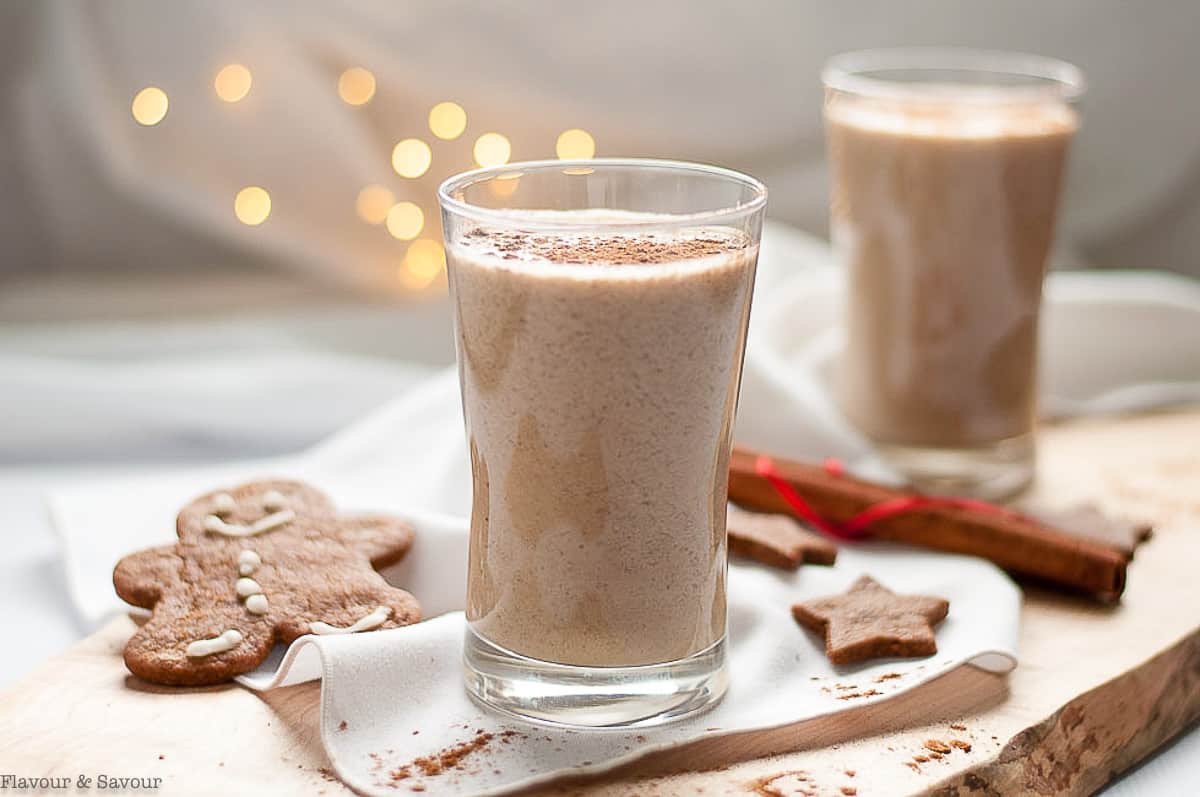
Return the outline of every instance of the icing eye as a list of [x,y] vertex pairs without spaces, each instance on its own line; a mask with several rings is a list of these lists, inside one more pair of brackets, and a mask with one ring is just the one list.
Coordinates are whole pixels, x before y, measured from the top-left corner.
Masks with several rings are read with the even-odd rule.
[[282,510],[286,505],[287,501],[284,495],[277,491],[273,490],[266,493],[263,497],[263,504],[265,509],[270,512]]
[[236,503],[232,496],[227,493],[219,493],[213,497],[213,505],[215,513],[219,515],[229,514],[236,509]]

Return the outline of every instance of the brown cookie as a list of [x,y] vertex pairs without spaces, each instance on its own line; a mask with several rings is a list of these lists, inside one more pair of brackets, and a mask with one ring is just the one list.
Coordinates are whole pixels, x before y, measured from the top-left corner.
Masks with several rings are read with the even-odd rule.
[[1152,537],[1153,529],[1150,524],[1132,522],[1127,519],[1107,514],[1093,503],[1082,503],[1063,509],[1051,509],[1035,506],[1024,507],[1023,512],[1066,533],[1084,537],[1120,550],[1127,558],[1132,559],[1136,548]]
[[177,517],[177,543],[143,551],[122,558],[113,572],[117,594],[130,604],[153,610],[149,621],[137,631],[125,646],[124,657],[128,670],[147,680],[165,684],[196,685],[216,683],[253,670],[264,661],[277,642],[288,643],[307,633],[345,633],[406,625],[420,620],[420,608],[412,594],[389,585],[375,569],[400,561],[413,542],[413,530],[406,522],[390,517],[339,517],[329,499],[317,489],[296,481],[261,481],[207,494],[186,505]]
[[815,599],[794,605],[792,611],[798,623],[825,636],[827,657],[835,664],[847,664],[877,657],[915,657],[933,655],[937,650],[933,627],[948,615],[949,601],[934,597],[896,594],[885,588],[869,576],[863,575],[843,594]]
[[806,529],[789,516],[781,514],[769,514],[748,512],[730,504],[727,519],[727,530],[730,552],[748,557],[771,566],[787,569],[795,569],[802,563],[833,565],[838,551],[836,544],[822,536]]

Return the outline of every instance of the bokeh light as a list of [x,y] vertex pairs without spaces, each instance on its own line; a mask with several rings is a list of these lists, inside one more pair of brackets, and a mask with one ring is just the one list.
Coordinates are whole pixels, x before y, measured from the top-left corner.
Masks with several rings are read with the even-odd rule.
[[392,166],[398,175],[408,178],[416,178],[421,176],[429,169],[432,162],[432,153],[428,144],[418,139],[405,139],[396,144],[392,153]]
[[437,138],[445,140],[453,140],[457,138],[465,131],[467,124],[467,116],[465,110],[459,105],[453,102],[447,101],[436,104],[430,111],[428,121],[430,130]]
[[386,226],[389,233],[394,237],[401,240],[412,240],[420,234],[424,226],[424,214],[420,207],[410,201],[402,201],[391,207],[386,216]]
[[506,198],[512,196],[516,191],[519,186],[519,180],[522,175],[519,171],[506,174],[498,175],[495,179],[488,181],[488,187],[493,196],[500,198]]
[[395,198],[391,190],[383,186],[373,184],[365,187],[359,192],[356,202],[356,211],[359,217],[365,222],[376,225],[384,223],[391,208],[395,203]]
[[474,159],[478,165],[482,167],[497,166],[508,162],[511,156],[511,145],[508,139],[500,133],[490,132],[479,136],[474,145],[473,150]]
[[235,214],[239,221],[247,225],[253,226],[261,224],[269,217],[272,205],[270,195],[266,190],[258,186],[249,186],[240,190],[235,197],[234,208]]
[[214,88],[217,95],[221,100],[230,103],[235,103],[246,97],[252,86],[252,76],[248,68],[242,64],[234,63],[223,67],[217,74],[214,81]]
[[151,86],[142,89],[134,96],[131,107],[133,118],[140,124],[146,126],[157,125],[167,114],[169,102],[166,93],[158,87]]
[[430,239],[417,239],[410,244],[400,268],[399,277],[403,286],[411,290],[421,290],[429,286],[445,271],[446,257],[441,243]]
[[594,139],[587,131],[580,129],[570,129],[563,132],[558,136],[556,144],[556,154],[559,159],[568,160],[589,159],[594,157],[596,148]]
[[370,101],[376,92],[376,81],[373,73],[363,67],[353,67],[345,70],[340,76],[338,83],[338,93],[342,100],[353,106],[361,106]]

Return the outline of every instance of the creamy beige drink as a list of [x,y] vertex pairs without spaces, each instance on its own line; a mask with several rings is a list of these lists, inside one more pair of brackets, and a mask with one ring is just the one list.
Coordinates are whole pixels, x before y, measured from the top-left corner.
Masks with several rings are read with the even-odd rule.
[[[1016,469],[1002,490],[1019,487],[1031,474],[1035,407],[1037,330],[1043,280],[1069,144],[1078,124],[1075,111],[1060,99],[1015,99],[999,89],[992,101],[980,90],[960,102],[941,85],[870,96],[832,91],[825,110],[831,170],[831,229],[836,249],[848,272],[844,357],[839,365],[839,402],[850,419],[875,441],[887,445],[951,451],[984,450],[980,462],[1010,456]],[[949,468],[963,468],[964,490],[971,489],[970,459]],[[901,463],[920,484],[920,458]]]
[[458,356],[474,477],[467,615],[474,632],[507,651],[544,661],[589,666],[631,666],[680,660],[713,646],[725,634],[725,532],[726,474],[757,249],[743,232],[725,228],[654,233],[524,233],[476,227],[448,248],[450,281],[455,303]]

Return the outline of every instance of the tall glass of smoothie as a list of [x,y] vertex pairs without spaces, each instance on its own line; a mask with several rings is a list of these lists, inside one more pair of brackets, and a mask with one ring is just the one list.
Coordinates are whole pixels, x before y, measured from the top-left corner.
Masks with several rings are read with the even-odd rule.
[[649,725],[689,715],[713,705],[725,692],[727,471],[766,190],[750,177],[714,167],[661,161],[595,160],[520,163],[462,174],[442,184],[440,191],[461,386],[473,481],[464,677],[470,695],[495,709],[538,720],[581,727]]
[[844,351],[839,366],[838,398],[845,413],[915,485],[930,491],[1000,498],[1022,489],[1033,476],[1038,323],[1043,281],[1068,150],[1079,123],[1074,104],[1083,92],[1083,74],[1069,63],[1030,55],[951,49],[904,49],[850,53],[833,58],[822,73],[826,89],[825,115],[831,172],[831,230],[835,249],[847,272]]

